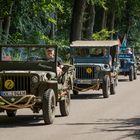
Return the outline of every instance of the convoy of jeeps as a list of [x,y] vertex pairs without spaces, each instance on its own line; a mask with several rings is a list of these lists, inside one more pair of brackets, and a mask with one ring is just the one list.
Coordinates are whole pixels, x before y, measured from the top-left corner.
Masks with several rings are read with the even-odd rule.
[[[20,109],[27,108],[31,109],[35,113],[39,113],[41,110],[43,118],[45,124],[52,124],[54,120],[56,112],[56,107],[59,105],[60,112],[62,116],[68,116],[70,112],[70,107],[71,93],[78,96],[79,92],[85,92],[89,90],[102,90],[103,98],[108,98],[109,95],[116,94],[116,88],[118,84],[118,76],[120,75],[129,76],[129,80],[132,81],[137,78],[138,62],[135,57],[134,52],[131,54],[127,54],[118,47],[118,41],[110,41],[75,41],[70,44],[70,60],[69,64],[63,64],[62,73],[61,75],[58,75],[57,69],[58,65],[58,49],[57,45],[0,45],[0,112],[6,112],[8,117],[16,117],[16,112]],[[46,50],[50,48],[54,50],[54,57],[51,61],[47,61],[46,56]]]

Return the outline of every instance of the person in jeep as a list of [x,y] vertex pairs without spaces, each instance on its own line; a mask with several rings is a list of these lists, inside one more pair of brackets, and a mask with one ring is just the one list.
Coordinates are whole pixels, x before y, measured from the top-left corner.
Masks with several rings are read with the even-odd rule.
[[126,50],[127,55],[128,54],[132,54],[131,48],[128,47]]
[[[104,49],[103,47],[102,52],[103,53],[101,53],[103,57],[108,57],[107,53],[108,53],[105,47]],[[109,64],[111,67],[112,63],[112,58],[110,54],[109,55]]]
[[[49,61],[54,61],[55,53],[54,48],[48,48],[46,51],[46,58],[47,56],[46,60]],[[63,62],[61,58],[59,57],[57,57],[57,75],[59,76],[64,72],[62,70],[63,66]]]

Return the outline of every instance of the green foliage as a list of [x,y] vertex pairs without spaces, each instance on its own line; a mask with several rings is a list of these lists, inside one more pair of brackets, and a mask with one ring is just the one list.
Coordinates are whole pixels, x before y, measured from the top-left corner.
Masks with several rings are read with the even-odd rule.
[[87,0],[88,3],[93,3],[91,4],[95,5],[93,4],[98,5],[104,8],[105,10],[106,8],[106,4],[107,0]]
[[106,29],[102,29],[101,31],[97,32],[92,35],[93,40],[108,40],[112,33],[114,33],[114,31],[109,31]]
[[43,35],[40,34],[40,37],[42,41],[44,41],[45,44],[53,45],[57,45],[58,47],[58,53],[61,58],[65,61],[68,61],[69,57],[68,56],[70,52],[69,44],[69,40],[53,40],[55,39],[52,40],[48,38],[50,37]]
[[[8,37],[8,43],[13,44],[52,44],[57,44],[61,48],[60,55],[65,59],[67,58],[66,53],[68,53],[69,40],[69,36],[71,28],[72,13],[74,5],[74,1],[70,0],[38,0],[40,1],[34,0],[0,0],[0,18],[4,19],[10,15],[11,19],[10,26],[10,31]],[[99,5],[97,6],[101,8],[99,10],[95,9],[96,15],[100,15],[99,19],[95,19],[95,24],[101,24],[103,12],[102,9],[104,8],[107,12],[109,16],[107,18],[108,22],[107,29],[103,29],[99,32],[93,34],[92,38],[95,40],[105,40],[110,38],[110,35],[115,31],[110,31],[108,25],[110,26],[111,19],[111,15],[115,13],[115,29],[123,36],[128,27],[128,36],[130,40],[136,40],[131,42],[135,44],[139,45],[140,39],[139,31],[140,29],[140,9],[139,11],[140,4],[140,0],[87,0],[88,4]],[[0,41],[7,38],[3,32],[3,28],[4,28],[6,24],[3,24],[0,28]],[[52,29],[52,24],[55,29],[54,30],[55,35],[53,39],[50,36]],[[9,11],[11,2],[14,2],[11,15]]]

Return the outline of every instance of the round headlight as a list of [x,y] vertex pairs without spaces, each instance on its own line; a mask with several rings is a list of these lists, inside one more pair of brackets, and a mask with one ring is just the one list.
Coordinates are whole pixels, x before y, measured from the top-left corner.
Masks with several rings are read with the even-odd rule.
[[32,76],[32,78],[31,79],[33,83],[35,83],[39,82],[39,80],[37,76]]
[[110,68],[109,67],[109,65],[105,64],[104,67],[106,69]]
[[53,77],[52,76],[50,73],[47,73],[46,76],[49,80]]
[[101,69],[101,67],[100,66],[96,66],[96,71],[100,71]]

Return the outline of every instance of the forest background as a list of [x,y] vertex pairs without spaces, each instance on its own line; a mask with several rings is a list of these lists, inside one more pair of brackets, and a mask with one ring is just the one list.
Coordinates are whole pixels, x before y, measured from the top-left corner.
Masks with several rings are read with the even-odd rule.
[[69,51],[69,45],[72,41],[77,40],[105,40],[120,39],[121,42],[123,42],[124,38],[127,39],[127,43],[129,46],[138,47],[140,46],[140,0],[0,0],[0,44],[55,44],[59,45],[60,55],[66,60],[65,54]]

